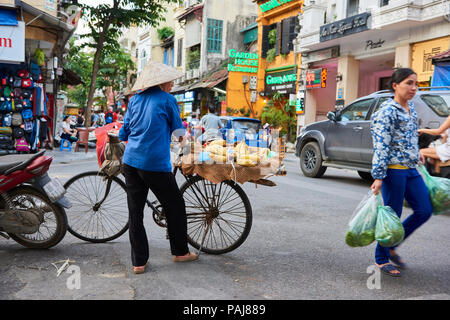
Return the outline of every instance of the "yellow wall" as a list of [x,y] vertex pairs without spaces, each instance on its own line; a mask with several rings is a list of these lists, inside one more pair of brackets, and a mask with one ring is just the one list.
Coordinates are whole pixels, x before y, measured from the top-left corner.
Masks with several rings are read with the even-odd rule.
[[446,36],[448,37],[444,37],[423,42],[413,44],[412,48],[411,61],[411,68],[417,73],[419,82],[427,82],[433,74],[434,70],[434,65],[432,65],[431,57],[449,49],[450,43],[450,36]]
[[[258,52],[262,53],[262,46],[263,26],[272,24],[278,22],[280,22],[284,19],[298,15],[303,5],[304,0],[295,0],[285,4],[275,9],[270,10],[264,13],[258,7]],[[260,57],[258,71],[258,92],[264,91],[265,83],[265,73],[266,69],[270,69],[282,67],[284,66],[295,65],[299,66],[301,62],[299,58],[295,56],[293,51],[292,51],[284,57],[280,55],[276,56],[275,60],[269,63],[265,59]],[[255,108],[256,112],[260,115],[264,107],[270,98],[271,97],[262,97],[258,94],[258,99]],[[258,6],[266,2],[268,1],[258,1]],[[299,73],[299,69],[297,69],[297,73]]]

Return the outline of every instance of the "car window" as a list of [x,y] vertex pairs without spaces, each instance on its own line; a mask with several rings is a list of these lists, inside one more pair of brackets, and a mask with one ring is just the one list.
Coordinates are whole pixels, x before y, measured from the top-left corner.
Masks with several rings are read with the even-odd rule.
[[227,119],[220,119],[220,120],[222,124],[223,128],[226,128],[228,121]]
[[436,113],[440,116],[446,116],[450,115],[450,94],[439,94],[441,95],[433,94],[423,94],[422,96],[421,94],[421,99]]
[[261,124],[260,122],[252,121],[238,120],[234,120],[232,124],[232,128],[234,129],[249,130],[249,131],[254,133],[258,132],[261,126]]
[[370,108],[374,100],[373,98],[370,99],[362,100],[354,103],[350,105],[346,108],[341,111],[340,115],[340,121],[352,121],[365,120]]
[[380,97],[374,110],[372,113],[371,118],[373,117],[374,113],[378,111],[383,102],[384,102],[392,98],[393,97],[388,96],[386,97]]

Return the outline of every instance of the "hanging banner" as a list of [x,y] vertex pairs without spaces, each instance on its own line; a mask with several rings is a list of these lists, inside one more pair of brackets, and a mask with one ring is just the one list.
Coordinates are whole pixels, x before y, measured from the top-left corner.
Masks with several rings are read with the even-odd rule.
[[327,73],[327,70],[324,68],[320,68],[318,69],[311,69],[307,70],[306,79],[306,89],[326,88]]
[[25,61],[25,22],[19,21],[17,26],[0,26],[0,63],[19,63]]

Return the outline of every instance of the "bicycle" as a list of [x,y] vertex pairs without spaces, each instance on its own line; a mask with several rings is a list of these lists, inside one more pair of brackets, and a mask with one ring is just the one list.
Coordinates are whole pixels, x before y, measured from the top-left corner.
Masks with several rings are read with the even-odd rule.
[[[229,252],[239,247],[248,237],[252,223],[252,209],[249,199],[244,191],[235,181],[229,180],[215,184],[197,175],[184,175],[179,169],[180,165],[175,165],[173,171],[174,176],[180,171],[186,180],[180,189],[185,201],[188,226],[188,243],[199,251],[210,254],[221,254]],[[77,238],[94,243],[104,243],[118,238],[128,230],[128,210],[126,194],[126,186],[122,179],[115,177],[110,177],[97,171],[90,171],[76,175],[65,183],[66,195],[73,204],[72,209],[67,211],[69,224],[68,231]],[[159,226],[166,229],[167,225],[164,211],[158,201],[151,201],[147,199],[146,204],[152,211],[153,220]],[[178,162],[181,158],[182,154],[179,154]]]

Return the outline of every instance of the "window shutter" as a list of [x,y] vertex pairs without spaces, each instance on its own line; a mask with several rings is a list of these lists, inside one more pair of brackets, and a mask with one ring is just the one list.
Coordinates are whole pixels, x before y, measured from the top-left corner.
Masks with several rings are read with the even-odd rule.
[[281,23],[276,23],[276,28],[277,32],[275,48],[276,51],[276,55],[277,57],[280,53],[280,47],[282,36],[282,28]]
[[262,58],[266,58],[267,56],[267,52],[269,49],[269,37],[268,37],[270,29],[270,26],[263,26],[262,39],[261,52],[261,56]]
[[281,45],[281,54],[285,54],[289,53],[289,46],[290,34],[291,24],[291,20],[289,17],[288,19],[284,19],[282,22],[282,26]]
[[299,23],[298,15],[290,18],[291,22],[290,23],[290,27],[289,34],[290,32],[289,38],[289,42],[288,47],[289,45],[288,52],[293,51],[294,47],[294,40],[297,38],[296,27]]
[[177,52],[177,66],[182,66],[182,57],[183,43],[183,39],[179,39],[178,41]]

